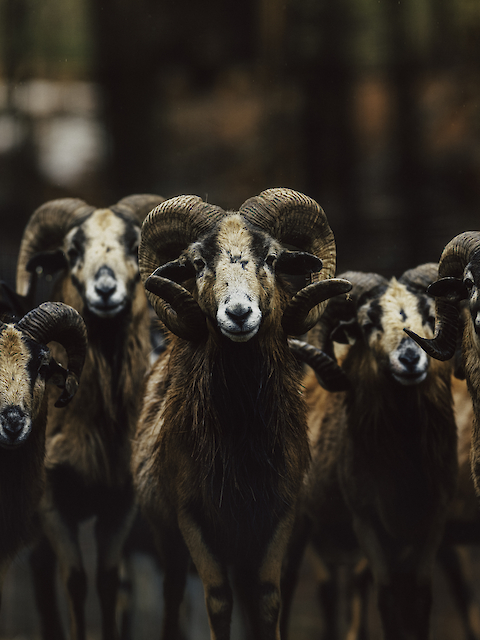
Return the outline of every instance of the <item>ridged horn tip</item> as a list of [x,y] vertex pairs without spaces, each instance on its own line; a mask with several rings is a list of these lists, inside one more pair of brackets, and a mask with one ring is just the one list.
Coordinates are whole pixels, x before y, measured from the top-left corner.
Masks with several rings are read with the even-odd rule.
[[451,359],[455,352],[456,346],[455,342],[449,342],[443,345],[443,349],[438,347],[438,342],[435,338],[431,339],[424,338],[418,335],[409,329],[403,328],[404,332],[418,344],[428,355],[437,360],[444,361]]

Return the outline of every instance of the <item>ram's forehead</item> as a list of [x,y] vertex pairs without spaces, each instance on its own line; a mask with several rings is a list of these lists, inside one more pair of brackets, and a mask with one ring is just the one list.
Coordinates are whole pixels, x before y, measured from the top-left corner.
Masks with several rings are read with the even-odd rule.
[[381,299],[381,305],[385,319],[388,317],[389,323],[396,322],[401,329],[406,326],[410,326],[411,322],[417,319],[422,322],[425,320],[424,315],[429,302],[426,296],[420,296],[409,290],[406,285],[400,283],[393,277]]
[[88,237],[94,239],[107,233],[110,238],[122,235],[125,231],[125,222],[110,209],[97,209],[85,222],[83,226],[83,230]]
[[242,251],[249,250],[251,246],[252,240],[251,234],[247,228],[244,220],[240,214],[233,214],[228,216],[221,222],[217,238],[217,241],[220,247],[224,251],[228,251],[237,250]]
[[21,332],[12,325],[8,324],[0,333],[0,368],[4,373],[7,366],[13,377],[15,372],[19,373],[26,367],[30,359],[31,354],[25,342],[22,338]]

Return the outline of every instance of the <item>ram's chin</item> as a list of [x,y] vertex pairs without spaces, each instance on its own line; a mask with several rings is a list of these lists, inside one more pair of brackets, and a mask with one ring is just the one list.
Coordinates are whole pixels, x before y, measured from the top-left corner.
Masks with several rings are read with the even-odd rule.
[[427,376],[427,370],[417,374],[404,374],[392,373],[393,378],[402,385],[407,386],[411,386],[419,384],[425,380]]
[[117,316],[123,311],[125,307],[125,303],[120,303],[120,304],[108,307],[109,306],[89,305],[89,309],[91,313],[99,318],[106,319],[111,319]]
[[253,329],[249,331],[235,332],[229,331],[223,328],[220,328],[223,335],[229,339],[233,342],[241,343],[248,341],[256,335],[259,327],[258,326]]

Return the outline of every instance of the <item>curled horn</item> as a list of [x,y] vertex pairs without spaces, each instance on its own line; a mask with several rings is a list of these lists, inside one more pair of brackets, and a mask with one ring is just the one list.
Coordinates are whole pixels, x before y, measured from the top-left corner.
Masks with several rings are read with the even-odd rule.
[[426,292],[431,283],[438,279],[438,263],[424,263],[415,268],[410,269],[404,272],[398,280],[398,282],[421,292]]
[[17,264],[16,288],[18,295],[32,297],[31,284],[32,280],[28,265],[29,261],[37,252],[52,251],[60,247],[67,232],[73,227],[91,214],[96,209],[82,200],[71,198],[65,198],[47,202],[35,210],[27,224],[22,237]]
[[357,308],[365,301],[366,297],[378,287],[387,285],[387,280],[378,274],[349,271],[340,276],[341,279],[350,282],[352,287],[350,292],[330,299],[325,310],[318,323],[310,333],[309,338],[313,344],[309,344],[296,340],[289,340],[290,347],[296,356],[314,369],[319,384],[329,391],[342,391],[349,388],[349,381],[345,373],[337,363],[334,352],[332,335],[336,327],[343,323],[350,324],[356,321]]
[[117,204],[112,206],[111,208],[114,212],[122,214],[132,218],[137,221],[138,224],[141,225],[148,213],[166,199],[158,195],[150,194],[135,194],[122,198]]
[[252,223],[264,230],[283,244],[292,245],[312,254],[321,260],[323,264],[322,270],[310,274],[310,283],[294,296],[285,311],[282,322],[285,332],[291,335],[300,335],[310,330],[317,322],[326,305],[325,301],[331,297],[348,291],[350,287],[349,283],[333,278],[336,266],[336,252],[334,236],[323,210],[314,200],[305,195],[290,189],[275,188],[264,191],[259,195],[248,200],[240,207],[240,212]]
[[409,330],[405,329],[406,333],[414,340],[433,358],[444,361],[453,357],[458,345],[458,332],[461,325],[459,302],[467,296],[463,283],[463,276],[465,268],[471,261],[475,254],[480,251],[480,232],[465,232],[458,235],[447,244],[440,258],[438,272],[440,279],[430,285],[427,292],[436,297],[435,326],[435,334],[433,339],[426,339],[421,337]]
[[200,340],[206,333],[206,319],[203,312],[188,290],[167,276],[168,269],[162,269],[165,265],[182,264],[181,253],[192,243],[214,226],[226,214],[222,208],[203,202],[198,196],[179,196],[165,201],[149,213],[142,226],[142,237],[139,249],[139,266],[141,277],[147,291],[147,295],[158,317],[172,333],[184,339],[193,341]]
[[350,387],[349,381],[345,373],[335,360],[320,349],[306,342],[297,339],[289,338],[288,340],[289,348],[299,360],[309,365],[314,371],[320,385],[328,391],[332,392],[345,391]]
[[56,302],[46,302],[31,311],[16,323],[17,328],[28,334],[32,339],[43,344],[53,341],[60,343],[65,349],[67,354],[67,370],[63,371],[65,380],[62,394],[54,405],[58,407],[63,407],[73,398],[78,387],[87,349],[87,336],[85,324],[79,313],[67,305]]
[[382,276],[375,273],[351,271],[347,271],[339,277],[351,283],[351,291],[345,295],[336,297],[329,300],[325,311],[320,320],[311,333],[311,341],[319,348],[333,357],[333,348],[332,333],[336,327],[343,323],[351,323],[355,321],[358,308],[365,301],[366,297],[378,287],[385,287],[389,282]]

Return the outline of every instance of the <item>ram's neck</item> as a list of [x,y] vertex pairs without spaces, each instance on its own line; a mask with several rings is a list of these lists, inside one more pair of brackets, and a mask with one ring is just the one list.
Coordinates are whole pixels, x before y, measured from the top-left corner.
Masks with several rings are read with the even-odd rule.
[[[87,326],[88,340],[88,348],[80,386],[72,405],[72,411],[88,412],[88,407],[94,403],[97,414],[96,421],[101,423],[100,428],[117,431],[120,423],[128,429],[133,428],[137,415],[144,377],[149,365],[148,356],[150,350],[149,321],[146,298],[140,282],[131,306],[114,319],[102,319],[85,312],[80,301],[74,294],[73,285],[67,281],[57,291],[57,299],[76,306],[77,310],[82,313]],[[64,366],[66,362],[56,349],[55,356],[61,359]]]
[[201,469],[209,473],[198,480],[203,481],[203,491],[213,496],[212,502],[219,504],[230,492],[232,500],[261,498],[275,500],[274,495],[279,493],[279,485],[284,485],[280,493],[297,491],[309,460],[304,401],[300,394],[300,369],[287,347],[286,337],[267,341],[255,338],[246,343],[233,343],[223,339],[209,339],[206,345],[199,347],[184,344],[173,350],[169,370],[172,376],[164,420],[165,428],[175,424],[176,436],[181,437]]
[[450,371],[448,363],[431,363],[436,371],[430,371],[426,380],[418,385],[405,386],[398,383],[386,373],[377,370],[356,380],[347,396],[348,428],[351,440],[370,462],[372,474],[395,476],[399,472],[403,483],[408,484],[409,473],[414,483],[419,473],[429,484],[431,476],[438,477],[438,468],[450,460],[451,452],[456,450],[456,431],[450,385]]

